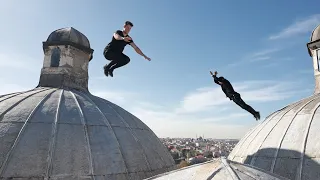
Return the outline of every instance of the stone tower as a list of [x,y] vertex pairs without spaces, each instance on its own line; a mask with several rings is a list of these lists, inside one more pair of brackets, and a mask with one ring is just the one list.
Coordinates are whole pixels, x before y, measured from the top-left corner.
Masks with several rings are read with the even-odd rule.
[[59,88],[68,87],[79,90],[88,91],[88,66],[89,62],[93,57],[93,49],[90,48],[90,44],[88,39],[82,33],[71,27],[67,28],[59,29],[51,33],[47,39],[47,41],[43,42],[44,59],[43,66],[40,77],[39,86],[46,87],[54,87]]
[[0,179],[43,180],[137,180],[146,178],[175,169],[175,162],[165,147],[151,129],[138,118],[122,108],[111,102],[91,94],[88,90],[88,64],[92,58],[93,51],[87,38],[74,28],[63,28],[53,32],[43,44],[43,48],[45,56],[39,84],[36,88],[22,92],[14,92],[10,94],[0,95]]

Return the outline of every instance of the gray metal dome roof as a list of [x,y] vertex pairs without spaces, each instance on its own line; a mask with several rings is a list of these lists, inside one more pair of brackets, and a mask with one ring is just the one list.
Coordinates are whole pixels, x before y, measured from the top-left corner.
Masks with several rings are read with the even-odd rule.
[[239,142],[230,154],[228,159],[233,161],[251,165],[290,179],[302,180],[313,179],[320,179],[320,150],[320,111],[319,107],[320,103],[320,94],[316,94],[289,105],[273,113],[262,122],[246,134]]
[[173,171],[154,176],[145,180],[210,180],[268,180],[289,180],[286,178],[284,178],[275,174],[261,170],[261,169],[238,163],[226,160],[223,156],[222,158],[216,159],[199,164],[194,165],[183,168]]
[[310,52],[310,47],[308,47],[308,46],[317,42],[320,41],[320,25],[318,25],[313,31],[311,34],[310,40],[311,41],[307,43],[307,47],[309,55],[312,57],[311,50]]
[[93,51],[90,46],[90,43],[87,37],[83,34],[74,28],[72,27],[67,27],[65,28],[57,29],[50,34],[47,39],[45,43],[44,41],[44,46],[57,45],[71,45],[87,52],[92,53]]
[[310,41],[311,42],[315,41],[320,40],[320,25],[318,25],[313,31],[311,36]]
[[39,87],[28,91],[9,94],[0,96],[0,178],[36,179],[107,179],[142,179],[174,169],[174,162],[168,151],[149,127],[136,117],[120,107],[104,99],[95,96],[87,92],[65,89],[60,89],[48,87]]

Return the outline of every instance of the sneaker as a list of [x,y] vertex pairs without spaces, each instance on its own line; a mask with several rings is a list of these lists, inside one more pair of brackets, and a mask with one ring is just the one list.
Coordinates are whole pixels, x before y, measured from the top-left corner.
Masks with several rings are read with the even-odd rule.
[[113,69],[111,67],[111,70],[110,68],[108,72],[111,77],[113,77]]
[[106,66],[104,66],[104,73],[107,77],[109,75],[108,72],[108,68],[107,70]]
[[257,113],[253,116],[257,119],[255,120],[260,120],[260,113],[259,112],[255,112]]

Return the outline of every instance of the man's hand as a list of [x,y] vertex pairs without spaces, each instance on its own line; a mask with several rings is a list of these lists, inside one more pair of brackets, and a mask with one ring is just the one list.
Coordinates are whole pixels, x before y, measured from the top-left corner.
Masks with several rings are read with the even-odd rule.
[[214,74],[216,76],[218,73],[216,70],[213,74],[212,71],[210,71],[210,73],[213,77]]
[[124,40],[126,42],[130,42],[132,40],[131,37],[124,37],[123,41]]

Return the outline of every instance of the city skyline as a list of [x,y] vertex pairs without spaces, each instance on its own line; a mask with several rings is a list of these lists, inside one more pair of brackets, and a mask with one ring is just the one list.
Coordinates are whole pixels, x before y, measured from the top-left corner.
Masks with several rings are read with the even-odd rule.
[[[197,133],[209,138],[226,139],[240,139],[248,130],[264,120],[267,115],[290,103],[313,94],[314,84],[312,61],[307,52],[306,44],[309,40],[310,33],[320,22],[320,14],[316,14],[317,8],[302,2],[293,2],[288,9],[285,2],[257,2],[248,4],[223,2],[215,3],[186,3],[182,5],[177,1],[168,6],[169,1],[155,2],[140,1],[136,3],[130,2],[120,10],[116,3],[98,1],[91,3],[72,1],[64,2],[62,7],[62,1],[45,3],[41,1],[21,2],[15,0],[6,2],[0,8],[0,19],[7,27],[0,30],[1,41],[0,46],[0,79],[2,83],[1,94],[27,90],[37,85],[43,61],[42,43],[52,31],[65,27],[74,27],[88,37],[94,52],[92,61],[89,65],[89,89],[92,94],[102,97],[124,108],[142,120],[160,137],[194,137]],[[114,31],[121,28],[125,20],[131,20],[134,24],[131,35],[137,44],[152,60],[148,62],[138,55],[128,46],[124,52],[132,59],[128,65],[115,71],[113,78],[104,77],[102,67],[107,62],[102,55],[103,48],[109,41]],[[261,120],[257,122],[251,115],[227,99],[219,87],[215,84],[209,74],[210,70],[216,70],[231,81],[246,102],[261,112]],[[23,76],[18,75],[17,72],[22,72]]]

